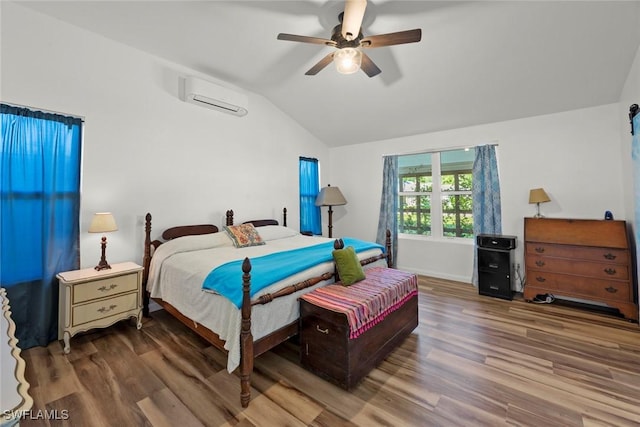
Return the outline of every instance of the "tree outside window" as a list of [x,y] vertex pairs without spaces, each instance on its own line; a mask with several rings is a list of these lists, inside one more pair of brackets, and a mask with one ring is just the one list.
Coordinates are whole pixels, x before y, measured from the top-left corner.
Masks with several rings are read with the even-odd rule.
[[[439,237],[450,237],[473,238],[472,195],[472,171],[475,154],[473,149],[469,149],[407,155],[399,157],[399,195],[400,199],[398,215],[399,233]],[[438,199],[441,203],[433,205]]]

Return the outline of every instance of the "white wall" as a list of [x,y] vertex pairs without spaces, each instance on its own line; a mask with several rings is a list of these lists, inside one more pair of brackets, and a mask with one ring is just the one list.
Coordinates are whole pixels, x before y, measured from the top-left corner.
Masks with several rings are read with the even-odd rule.
[[[523,267],[522,252],[524,217],[535,215],[535,206],[527,203],[530,188],[543,187],[553,200],[540,206],[542,213],[549,217],[584,218],[603,218],[605,210],[612,211],[616,219],[631,219],[625,209],[622,183],[619,105],[612,104],[598,107],[401,138],[331,149],[331,183],[340,187],[348,201],[348,205],[335,208],[334,219],[334,232],[338,235],[348,234],[367,239],[375,238],[379,208],[382,177],[382,156],[390,154],[401,154],[424,150],[444,149],[493,142],[498,144],[503,224],[503,233],[518,236],[517,260]],[[412,239],[399,240],[398,267],[414,272],[469,282],[472,274],[473,242],[461,243],[446,239]]]
[[222,227],[226,209],[234,209],[237,220],[271,217],[280,218],[283,206],[288,208],[290,225],[297,228],[299,220],[298,199],[298,156],[318,157],[323,164],[328,159],[328,148],[261,96],[249,93],[249,115],[239,118],[185,103],[178,99],[178,76],[196,72],[34,12],[14,3],[2,2],[1,27],[2,44],[1,93],[3,101],[85,117],[85,123],[81,217],[81,267],[92,267],[99,259],[99,236],[86,233],[94,211],[113,211],[120,230],[108,235],[107,260],[112,263],[130,260],[140,262],[142,257],[143,217],[147,211],[153,213],[153,237],[166,227],[181,224],[212,223]]

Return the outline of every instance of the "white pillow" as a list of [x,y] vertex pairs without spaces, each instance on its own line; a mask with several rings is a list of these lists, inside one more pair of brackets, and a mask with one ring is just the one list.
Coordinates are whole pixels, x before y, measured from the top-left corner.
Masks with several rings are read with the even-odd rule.
[[267,225],[269,226],[255,227],[263,241],[275,240],[295,236],[299,234],[299,232],[291,228],[283,226],[277,225]]
[[175,253],[206,249],[224,246],[232,246],[233,244],[227,233],[221,232],[213,233],[198,235],[190,235],[177,238],[164,242],[153,255],[157,255],[160,251],[170,253]]

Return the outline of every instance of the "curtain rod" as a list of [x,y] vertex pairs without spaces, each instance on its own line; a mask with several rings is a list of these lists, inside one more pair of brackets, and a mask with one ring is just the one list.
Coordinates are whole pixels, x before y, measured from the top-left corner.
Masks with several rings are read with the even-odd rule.
[[497,146],[499,145],[497,141],[493,142],[474,145],[467,145],[463,146],[451,147],[440,149],[421,150],[399,153],[389,154],[385,154],[381,157],[393,156],[392,155],[400,156],[416,154],[437,153],[441,152],[454,151],[486,145],[493,146]]
[[25,105],[11,103],[9,102],[1,101],[0,103],[13,107],[20,108],[25,108],[34,111],[64,116],[79,119],[84,123],[86,119],[82,116],[73,114],[65,113],[57,111],[34,107]]

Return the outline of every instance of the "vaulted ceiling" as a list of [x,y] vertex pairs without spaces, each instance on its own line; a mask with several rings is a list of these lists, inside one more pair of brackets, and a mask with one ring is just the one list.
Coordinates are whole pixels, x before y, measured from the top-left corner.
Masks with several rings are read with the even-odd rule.
[[422,42],[367,50],[368,55],[383,71],[371,79],[362,72],[351,75],[339,75],[333,67],[327,67],[314,77],[304,73],[331,51],[332,47],[276,40],[279,32],[328,38],[344,7],[344,1],[37,1],[19,2],[27,7],[262,95],[330,146],[372,141],[570,110],[617,102],[640,42],[640,1],[441,1],[369,0],[362,27],[365,36],[422,28]]

